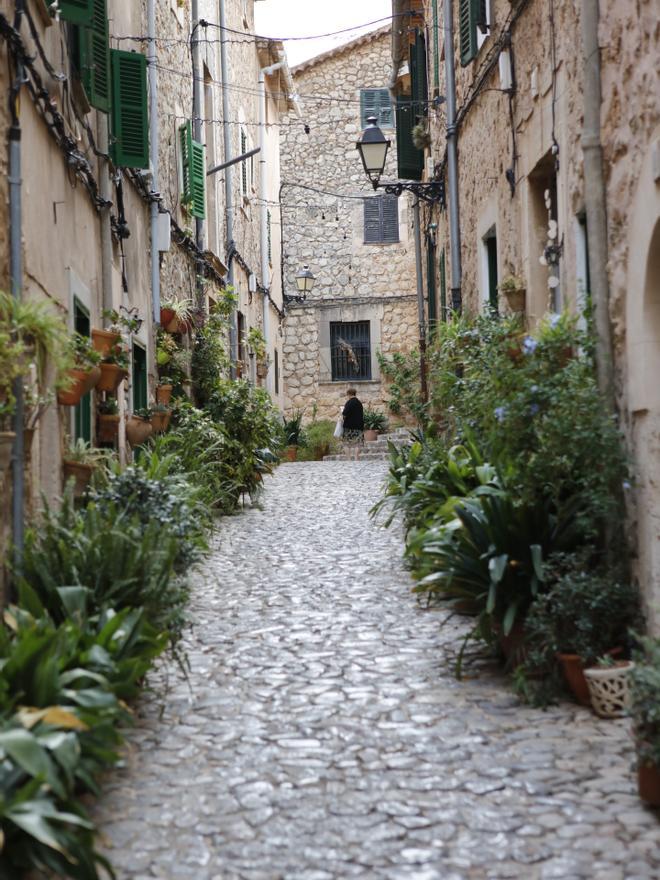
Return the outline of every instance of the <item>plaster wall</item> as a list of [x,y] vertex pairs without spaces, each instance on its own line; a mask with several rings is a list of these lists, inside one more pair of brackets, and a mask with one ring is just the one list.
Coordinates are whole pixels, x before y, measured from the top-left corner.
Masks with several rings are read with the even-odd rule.
[[[304,305],[288,304],[284,348],[284,389],[286,410],[304,408],[308,419],[316,403],[318,417],[335,418],[340,404],[345,400],[346,380],[332,381],[329,360],[329,321],[370,321],[372,380],[357,382],[358,395],[371,406],[385,411],[387,393],[379,374],[376,352],[414,348],[418,335],[415,294],[414,252],[407,197],[399,197],[399,243],[389,244],[364,244],[364,198],[374,196],[354,145],[361,132],[360,89],[386,87],[389,78],[391,34],[384,30],[294,68],[293,72],[303,105],[303,123],[291,114],[283,120],[281,139],[282,187],[281,227],[284,243],[284,294],[297,294],[295,276],[305,264],[309,265],[316,278],[314,289]],[[384,179],[397,180],[395,129],[384,129],[386,136],[392,139]]]

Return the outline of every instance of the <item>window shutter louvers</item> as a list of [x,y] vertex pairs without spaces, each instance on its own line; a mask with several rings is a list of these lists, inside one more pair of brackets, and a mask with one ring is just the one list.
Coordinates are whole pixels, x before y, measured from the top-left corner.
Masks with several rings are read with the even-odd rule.
[[146,58],[142,54],[112,49],[110,53],[112,81],[112,156],[114,164],[120,167],[149,168],[148,112],[147,107]]
[[381,228],[380,197],[372,197],[364,200],[364,243],[379,243],[381,239],[380,234]]
[[370,116],[376,116],[379,127],[392,127],[392,109],[390,97],[388,89],[362,89],[360,94],[361,110],[361,127],[366,128],[368,124],[367,121]]
[[398,200],[396,196],[383,196],[381,199],[382,221],[382,241],[386,243],[395,243],[399,241],[398,206]]
[[479,16],[482,0],[459,0],[459,22],[460,56],[461,63],[464,67],[471,62],[476,56],[478,52],[477,31],[477,20]]
[[60,16],[62,20],[78,25],[91,25],[94,11],[94,5],[93,0],[60,0],[59,5]]
[[398,96],[396,108],[397,159],[398,163],[398,178],[406,180],[421,180],[422,176],[424,159],[423,152],[417,149],[412,142],[412,129],[415,123],[413,105],[410,96]]
[[107,113],[110,109],[110,94],[111,90],[110,69],[110,57],[109,36],[106,0],[93,0],[93,19],[90,27],[78,28],[78,67],[81,79],[90,103],[93,107]]
[[396,196],[379,196],[364,199],[364,243],[397,243],[399,239],[398,210],[398,200]]
[[181,157],[183,176],[184,199],[191,203],[191,214],[196,218],[205,219],[206,176],[205,165],[205,150],[204,145],[192,139],[192,124],[190,121],[179,128]]

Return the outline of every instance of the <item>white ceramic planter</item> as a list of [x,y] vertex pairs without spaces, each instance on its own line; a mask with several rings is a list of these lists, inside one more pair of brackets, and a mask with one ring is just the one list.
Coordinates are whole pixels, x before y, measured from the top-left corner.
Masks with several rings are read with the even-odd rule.
[[622,716],[630,705],[629,675],[635,664],[631,661],[623,661],[618,665],[611,667],[600,667],[588,668],[584,670],[591,697],[592,708],[600,716],[606,718],[613,718]]

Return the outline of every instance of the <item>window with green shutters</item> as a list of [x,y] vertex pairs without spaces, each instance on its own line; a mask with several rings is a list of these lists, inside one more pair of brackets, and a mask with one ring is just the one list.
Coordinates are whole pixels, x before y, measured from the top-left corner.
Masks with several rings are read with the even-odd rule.
[[440,302],[441,320],[446,321],[448,316],[447,309],[447,299],[446,276],[446,262],[445,251],[443,247],[440,258]]
[[416,148],[412,140],[412,129],[415,124],[415,107],[410,96],[397,96],[396,115],[398,178],[405,180],[421,180],[424,162],[424,152]]
[[200,219],[205,219],[206,181],[205,146],[192,138],[192,124],[190,120],[179,128],[180,149],[183,183],[183,198],[191,206],[190,211],[193,216]]
[[479,44],[477,30],[477,22],[486,20],[485,5],[485,0],[459,0],[459,23],[460,55],[461,65],[466,66],[477,56],[479,49]]
[[59,0],[59,11],[61,19],[70,23],[80,25],[90,25],[94,14],[94,0]]
[[375,243],[382,244],[399,243],[398,198],[395,196],[377,196],[364,199],[364,244]]
[[379,127],[387,127],[391,128],[394,124],[392,106],[390,94],[388,88],[375,88],[371,89],[362,89],[360,93],[361,115],[361,127],[366,129],[368,118],[373,116],[377,118]]
[[75,62],[90,104],[94,107],[106,113],[110,110],[111,85],[110,74],[110,54],[107,9],[107,0],[93,0],[93,17],[89,26],[77,28],[75,36]]
[[439,38],[439,25],[438,4],[438,0],[432,0],[432,9],[433,49],[434,59],[433,57],[434,67],[434,89],[439,90],[440,81],[439,74],[440,51]]
[[146,57],[139,53],[110,49],[112,92],[112,103],[111,124],[112,140],[111,153],[114,164],[119,167],[149,168],[148,112],[147,105]]
[[411,93],[412,98],[415,103],[415,117],[427,116],[428,108],[427,54],[426,49],[426,42],[423,33],[419,30],[415,30],[415,42],[410,45],[410,59]]

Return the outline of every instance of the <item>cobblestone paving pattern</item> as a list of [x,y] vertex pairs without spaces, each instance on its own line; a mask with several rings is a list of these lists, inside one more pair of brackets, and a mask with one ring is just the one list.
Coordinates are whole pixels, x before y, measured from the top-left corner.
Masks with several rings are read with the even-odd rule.
[[168,678],[169,692],[142,701],[123,769],[111,777],[96,815],[120,880],[278,880],[343,880],[349,878],[440,880],[486,878],[634,880],[660,877],[660,827],[656,814],[642,807],[636,795],[627,720],[603,721],[569,702],[545,712],[521,707],[494,666],[482,666],[469,681],[455,682],[448,664],[466,624],[418,608],[401,562],[401,534],[376,527],[367,516],[386,472],[383,462],[284,464],[268,484],[263,507],[223,521],[214,552],[196,578],[192,610],[194,627],[185,640],[191,664],[190,688],[172,664],[154,677],[156,689]]

